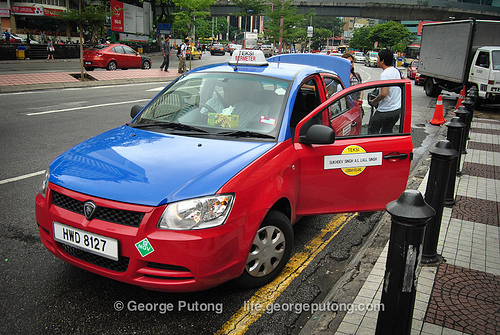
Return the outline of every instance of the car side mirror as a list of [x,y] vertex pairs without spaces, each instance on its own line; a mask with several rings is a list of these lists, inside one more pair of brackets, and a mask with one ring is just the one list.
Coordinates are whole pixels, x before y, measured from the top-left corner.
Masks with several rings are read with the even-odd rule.
[[335,140],[335,133],[333,129],[325,125],[315,124],[310,127],[307,131],[306,135],[299,136],[299,143],[306,144],[333,144]]
[[131,108],[130,115],[132,119],[135,118],[144,107],[139,105],[135,105]]

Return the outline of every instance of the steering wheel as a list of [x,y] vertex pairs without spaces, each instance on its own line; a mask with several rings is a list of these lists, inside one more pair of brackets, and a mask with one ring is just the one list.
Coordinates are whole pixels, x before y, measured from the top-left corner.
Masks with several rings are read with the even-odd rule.
[[[203,107],[209,110],[209,112],[215,113],[217,114],[218,112],[211,106],[207,104],[199,102],[201,103],[197,104],[200,106],[198,107]],[[201,108],[200,109],[201,111]]]

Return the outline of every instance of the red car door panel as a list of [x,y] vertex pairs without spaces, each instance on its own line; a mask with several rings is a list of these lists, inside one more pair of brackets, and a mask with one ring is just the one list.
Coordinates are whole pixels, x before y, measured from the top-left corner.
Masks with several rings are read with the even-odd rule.
[[[401,114],[392,134],[369,134],[367,129],[375,110],[367,103],[368,92],[377,87],[389,86],[388,82],[375,82],[362,84],[351,87],[335,95],[298,123],[294,138],[294,145],[299,157],[300,181],[297,215],[309,215],[340,212],[384,210],[387,203],[398,198],[405,188],[407,183],[413,150],[410,132],[411,126],[411,82],[407,80],[395,80],[389,84],[401,88]],[[299,135],[303,135],[314,120],[314,116],[318,113],[324,114],[326,108],[330,109],[331,118],[330,123],[336,134],[336,138],[333,144],[299,144]],[[364,91],[359,100],[353,101],[356,91]]]

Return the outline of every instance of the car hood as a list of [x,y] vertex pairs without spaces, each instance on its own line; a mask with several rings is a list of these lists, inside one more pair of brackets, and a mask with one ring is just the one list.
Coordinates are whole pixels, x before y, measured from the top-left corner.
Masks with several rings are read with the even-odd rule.
[[215,194],[227,181],[257,158],[273,147],[275,143],[236,141],[199,138],[159,133],[133,128],[125,125],[109,131],[83,142],[64,153],[53,161],[50,166],[50,177],[49,181],[65,188],[93,196],[117,201],[143,205],[156,206],[185,199]]

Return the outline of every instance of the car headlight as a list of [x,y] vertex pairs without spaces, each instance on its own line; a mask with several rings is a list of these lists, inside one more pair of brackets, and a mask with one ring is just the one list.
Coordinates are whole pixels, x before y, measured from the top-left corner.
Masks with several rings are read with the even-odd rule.
[[44,177],[43,177],[40,189],[40,192],[45,198],[46,196],[48,182],[50,175],[50,173],[48,169],[45,172]]
[[231,210],[235,196],[231,194],[224,194],[192,199],[169,204],[163,213],[158,223],[158,228],[162,229],[177,230],[182,230],[201,229],[215,227],[224,224]]

